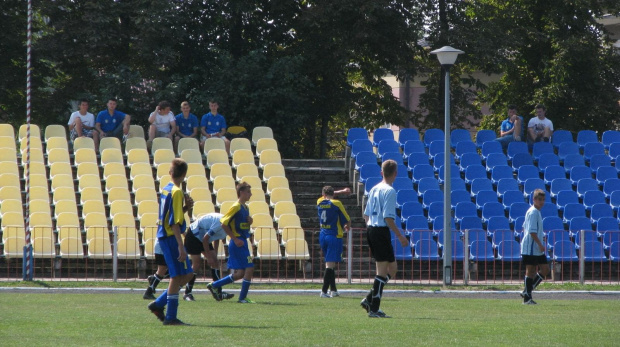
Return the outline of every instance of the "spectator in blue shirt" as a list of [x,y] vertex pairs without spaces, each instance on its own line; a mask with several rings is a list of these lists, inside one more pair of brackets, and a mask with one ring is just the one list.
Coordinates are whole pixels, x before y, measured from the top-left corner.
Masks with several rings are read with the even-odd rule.
[[131,116],[120,111],[116,110],[117,104],[117,100],[113,98],[110,98],[107,103],[107,109],[99,112],[96,119],[95,128],[100,134],[100,138],[107,137],[116,137],[120,140],[125,140],[128,136],[129,133]]
[[191,109],[190,105],[187,101],[181,102],[181,113],[175,116],[176,127],[176,131],[174,144],[176,153],[180,139],[185,138],[196,138],[198,134],[198,121],[196,116],[192,113],[190,113]]
[[508,118],[502,122],[500,130],[500,137],[495,140],[500,142],[504,151],[506,151],[510,142],[517,141],[523,141],[523,118],[517,115],[516,105],[508,105]]
[[227,126],[224,116],[218,113],[219,103],[215,100],[211,100],[209,103],[210,112],[202,116],[200,125],[201,127],[201,146],[202,148],[207,139],[212,138],[221,138],[225,144],[225,148],[228,153],[230,152],[230,141],[225,137]]

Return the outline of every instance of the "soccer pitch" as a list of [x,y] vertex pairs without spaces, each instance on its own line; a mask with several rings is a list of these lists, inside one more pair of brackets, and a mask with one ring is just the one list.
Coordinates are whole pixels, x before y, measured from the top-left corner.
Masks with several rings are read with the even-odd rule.
[[196,296],[197,302],[180,302],[179,318],[193,325],[188,327],[164,326],[146,308],[148,301],[143,300],[140,294],[98,294],[6,292],[0,294],[0,346],[84,346],[154,345],[293,346],[350,346],[473,345],[477,346],[496,345],[578,346],[582,345],[609,346],[618,344],[620,320],[620,301],[617,297],[606,299],[548,299],[537,297],[539,306],[521,305],[520,297],[508,294],[503,298],[485,298],[479,295],[474,298],[437,298],[432,295],[412,296],[405,294],[386,294],[381,306],[393,319],[369,319],[359,305],[362,295],[347,293],[338,298],[322,299],[317,295],[259,294],[250,292],[250,296],[257,304],[239,304],[234,301],[215,302],[209,295],[201,293]]

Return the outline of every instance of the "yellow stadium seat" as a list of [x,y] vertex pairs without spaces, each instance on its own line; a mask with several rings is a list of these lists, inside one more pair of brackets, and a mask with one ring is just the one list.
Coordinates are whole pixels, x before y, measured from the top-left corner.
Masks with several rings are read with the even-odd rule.
[[122,151],[121,144],[119,139],[115,137],[105,137],[100,140],[99,147],[99,153],[102,154],[104,150],[109,149],[116,149],[120,151]]
[[[8,162],[0,162],[0,171],[1,173],[5,173],[14,174],[15,176],[19,176],[19,168],[17,162],[10,162],[6,161]],[[30,166],[31,172],[35,172],[40,173],[39,171],[42,166],[43,170],[44,171],[45,171],[45,167],[43,164],[39,163],[31,163]],[[25,167],[24,169],[24,176],[25,174]]]
[[81,238],[68,237],[60,240],[60,252],[59,254],[61,258],[69,259],[76,258],[84,258],[83,245]]
[[61,228],[62,227],[72,227],[79,228],[80,225],[79,220],[77,216],[77,210],[75,213],[65,212],[60,213],[57,217],[56,225],[57,229]]
[[118,248],[117,255],[118,259],[139,259],[141,256],[140,251],[140,247],[136,239],[127,238],[117,239],[117,250]]
[[21,186],[19,176],[11,173],[3,173],[1,174],[0,175],[0,187],[16,187],[20,188]]
[[101,157],[101,165],[104,166],[107,164],[111,163],[115,163],[124,164],[123,157],[121,150],[116,148],[108,148],[101,151],[100,149]]
[[62,175],[58,174],[60,175],[56,175],[52,178],[51,185],[51,191],[55,193],[55,190],[62,187],[74,189],[74,181],[72,176],[68,175]]
[[[30,142],[29,144],[31,149],[35,149],[43,151],[42,150],[43,148],[41,139],[37,137],[30,137]],[[24,152],[27,148],[28,144],[25,137],[21,138],[20,139],[20,152]]]
[[146,149],[141,149],[137,148],[135,149],[131,149],[127,155],[127,166],[131,166],[137,163],[145,163],[150,164],[150,160],[149,155]]
[[272,217],[268,214],[261,214],[259,213],[252,216],[253,222],[250,229],[254,230],[257,228],[262,227],[266,227],[273,228],[274,224],[273,223]]
[[305,239],[291,239],[286,243],[285,252],[285,258],[291,260],[306,260],[310,259],[310,253],[309,255],[308,245]]
[[[162,149],[158,149],[154,152],[153,161],[153,166],[157,168],[159,164],[163,164],[167,163],[170,164],[175,158],[176,157],[173,150],[165,148],[160,148]],[[162,138],[157,138],[154,140],[160,139]]]
[[280,152],[276,150],[264,150],[261,154],[259,161],[259,166],[260,168],[264,168],[267,164],[281,164],[282,162],[280,154]]
[[52,137],[47,140],[46,147],[46,151],[49,157],[51,150],[56,149],[60,149],[64,151],[68,154],[68,143],[66,138],[62,137]]
[[67,136],[65,128],[63,125],[56,124],[52,124],[45,127],[44,138],[48,143],[51,138],[53,138],[58,137],[66,140]]
[[284,228],[291,227],[296,227],[301,228],[301,222],[299,216],[294,214],[285,214],[281,215],[278,221],[278,230],[281,232]]
[[96,152],[92,149],[88,148],[80,148],[74,152],[74,161],[76,166],[77,166],[82,163],[87,162],[98,164],[96,156]]
[[252,202],[261,201],[259,202],[264,202],[266,201],[264,191],[260,188],[251,188],[252,195],[251,196],[249,201]]
[[282,259],[281,251],[280,250],[280,246],[277,240],[269,239],[263,239],[257,243],[257,258],[261,260],[278,260]]
[[305,233],[303,229],[302,228],[292,227],[287,227],[282,229],[281,236],[281,242],[284,247],[288,241],[294,239],[305,239]]
[[235,189],[236,187],[235,182],[233,178],[228,176],[218,176],[220,177],[215,177],[215,178],[213,182],[213,189],[212,189],[214,194],[217,194],[218,191],[223,188],[230,188]]
[[92,162],[84,162],[78,165],[77,166],[77,172],[76,174],[78,181],[83,177],[86,175],[92,175],[98,177],[99,177],[99,168],[97,164]]
[[207,201],[211,202],[212,201],[212,197],[211,192],[208,188],[200,187],[199,188],[195,188],[191,190],[190,191],[190,196],[194,201],[195,203],[201,201]]
[[[82,216],[84,217],[91,213],[95,213],[103,215],[103,216],[105,220],[105,207],[103,203],[103,201],[94,200],[90,200],[83,203],[82,208]],[[95,218],[97,217],[92,217]]]
[[25,245],[25,241],[24,237],[11,237],[4,240],[4,256],[7,258],[23,258],[23,248]]
[[137,163],[133,165],[132,165],[130,169],[130,179],[133,180],[138,176],[141,175],[148,175],[152,177],[153,177],[153,170],[151,165],[147,163]]
[[50,165],[50,170],[49,175],[50,179],[59,174],[69,175],[72,176],[72,169],[70,164],[68,163],[53,163],[55,164]]
[[88,257],[94,259],[111,259],[112,257],[111,246],[109,238],[96,238],[88,241]]
[[148,259],[153,259],[155,258],[154,249],[154,245],[156,241],[156,239],[147,239],[144,243],[144,249],[145,257]]
[[275,204],[282,201],[293,201],[292,197],[292,193],[290,189],[284,188],[276,188],[271,191],[270,200],[270,206],[275,207]]
[[254,156],[251,150],[247,149],[239,149],[234,152],[234,153],[232,157],[232,167],[235,168],[242,164],[251,164],[255,165],[255,161]]
[[[2,237],[3,242],[6,242],[6,240],[13,237],[18,238],[25,239],[25,229],[23,226],[11,225],[3,226],[3,230]],[[22,225],[23,223],[23,217],[19,217],[22,219]]]
[[269,178],[276,176],[286,176],[284,166],[281,164],[274,163],[272,164],[268,164],[263,167],[263,182],[268,182]]
[[157,180],[160,180],[160,178],[166,175],[169,175],[170,171],[171,165],[170,163],[162,163],[158,165],[156,169],[156,176]]
[[171,182],[171,178],[170,175],[166,174],[167,175],[163,175],[160,179],[159,177],[159,189],[160,191],[164,189],[167,184]]
[[202,156],[199,150],[195,149],[186,149],[181,153],[180,157],[185,160],[188,164],[198,164],[202,166],[203,166]]
[[51,213],[51,208],[48,200],[30,200],[29,205],[29,210],[31,215],[34,213],[44,213],[48,215],[52,214]]
[[78,225],[73,225],[67,224],[57,228],[58,230],[58,240],[61,241],[62,239],[69,238],[79,238],[81,242],[81,235],[82,233],[78,223]]
[[[17,164],[17,156],[16,152],[10,149],[11,150],[6,150],[0,151],[0,162],[2,163],[6,162],[9,163],[13,163]],[[22,155],[24,155],[25,151],[22,151]],[[24,162],[22,159],[22,164],[23,166]],[[35,161],[38,162],[40,161]]]
[[137,215],[138,219],[141,219],[144,214],[147,213],[153,213],[157,214],[159,211],[159,206],[158,201],[154,200],[143,200],[145,201],[141,201],[138,205],[137,211]]
[[103,166],[103,178],[105,181],[109,177],[113,175],[119,175],[124,176],[126,175],[126,171],[125,166],[121,163],[115,162],[111,162],[104,165]]
[[53,258],[56,256],[55,247],[55,243],[52,237],[40,237],[32,239],[32,243],[33,249],[33,254],[34,258]]
[[231,140],[230,144],[230,148],[231,156],[235,157],[234,156],[234,153],[238,150],[247,150],[251,151],[251,143],[248,139],[244,138],[235,138]]
[[195,138],[181,138],[178,143],[177,153],[182,156],[183,151],[188,149],[193,150],[200,152],[200,148],[198,140]]
[[259,139],[256,145],[256,154],[259,158],[261,155],[262,151],[269,149],[274,150],[278,150],[278,146],[276,141],[274,140],[276,139],[268,138],[261,138],[263,139]]
[[228,257],[226,257],[225,248],[223,242],[219,245],[217,252],[217,259],[220,260],[224,260]]
[[153,139],[151,147],[151,153],[154,155],[155,152],[160,149],[166,149],[173,150],[173,145],[171,140],[167,137],[159,137]]
[[206,156],[211,150],[217,149],[221,150],[225,150],[225,145],[224,141],[220,138],[208,138],[204,143],[203,148],[203,152]]
[[193,190],[195,188],[208,188],[209,186],[208,180],[203,176],[192,176],[186,179],[186,190],[189,191]]
[[29,194],[29,199],[32,200],[45,200],[49,201],[49,189],[42,187],[30,187]]
[[197,176],[206,177],[206,173],[205,168],[203,164],[192,163],[188,163],[188,170],[186,175],[186,179],[192,176]]
[[253,188],[251,189],[261,189],[263,195],[264,195],[264,191],[262,191],[262,182],[260,178],[255,176],[244,176],[239,180],[239,184],[240,183],[244,182],[248,184]]
[[135,125],[130,125],[129,134],[130,139],[133,138],[140,138],[144,140],[145,136],[144,130],[141,126],[137,125],[133,124]]
[[114,201],[118,200],[122,200],[130,202],[130,194],[128,189],[123,188],[119,187],[111,188],[108,192],[107,200],[107,204],[109,205]]
[[[41,135],[40,128],[38,125],[34,124],[30,124],[30,135],[31,137],[41,139]],[[23,139],[26,137],[27,131],[27,124],[22,124],[19,129],[18,134],[18,138]]]
[[126,190],[128,190],[128,181],[125,175],[121,175],[111,175],[105,179],[105,191],[108,192],[112,189],[115,188],[122,188]]
[[259,177],[258,173],[258,169],[257,166],[253,163],[243,163],[236,167],[236,180],[239,181],[244,177],[249,177],[247,176],[255,177]]
[[30,187],[41,187],[48,188],[48,183],[46,175],[42,174],[30,174],[29,177],[29,183]]
[[[51,232],[52,222],[51,216],[49,212],[32,212],[31,211],[30,216],[29,224],[31,228],[34,227],[42,227],[49,228],[50,233]],[[49,205],[48,208],[49,210]]]
[[107,229],[108,223],[105,214],[96,212],[92,212],[85,215],[84,220],[84,228],[87,229],[87,235],[88,233],[88,228],[95,227],[99,227],[91,230],[93,231],[100,230],[98,229],[104,230],[107,234]]
[[253,216],[257,214],[263,214],[270,215],[270,212],[268,204],[264,202],[259,201],[255,201],[253,202],[249,202],[248,204],[250,215]]
[[227,201],[218,206],[219,210],[219,213],[224,214],[225,214],[229,211],[232,206],[236,201]]
[[152,175],[140,175],[133,178],[132,183],[132,191],[134,192],[141,188],[149,188],[153,190],[154,192],[155,188],[155,184]]
[[128,155],[131,150],[136,149],[140,149],[147,150],[147,147],[146,142],[143,136],[141,137],[131,137],[126,140],[125,145],[124,151],[125,155]]
[[103,195],[102,191],[100,187],[96,188],[97,187],[88,187],[80,191],[80,203],[83,205],[85,201],[94,200],[103,202]]
[[213,181],[215,177],[222,176],[227,176],[232,177],[232,170],[230,166],[226,163],[217,163],[219,164],[214,164],[210,169],[210,181]]
[[14,129],[12,125],[7,123],[3,123],[5,124],[0,124],[0,136],[6,137],[10,137],[14,139],[15,139],[15,134]]
[[74,154],[77,150],[82,149],[90,149],[94,150],[95,148],[93,139],[89,137],[77,137],[73,142],[73,148]]
[[270,127],[262,126],[258,126],[253,129],[252,134],[252,143],[255,147],[256,146],[259,139],[266,138],[273,138],[273,132],[271,128]]
[[[30,149],[29,160],[31,162],[44,163],[44,155],[41,149],[36,148],[32,148]],[[26,161],[26,149],[24,149],[21,153],[22,156],[21,161],[21,165],[25,167]],[[10,152],[12,156],[12,154],[14,153]]]
[[221,206],[224,202],[232,201],[236,201],[238,199],[236,191],[236,189],[228,188],[223,188],[219,190],[218,191],[216,195],[216,204],[217,206]]
[[0,135],[0,148],[6,148],[10,149],[15,152],[16,152],[16,148],[15,139],[14,137],[4,136]]
[[83,175],[79,180],[78,187],[80,192],[87,188],[95,188],[101,190],[101,181],[98,175]]
[[114,218],[116,215],[121,214],[126,215],[124,214],[131,215],[131,219],[133,223],[133,207],[129,201],[123,200],[116,200],[111,203],[109,209],[109,214],[110,218]]
[[277,234],[275,229],[271,227],[259,227],[255,229],[254,228],[253,239],[254,245],[257,246],[260,241],[263,240],[276,240],[277,242]]
[[215,211],[215,207],[211,201],[195,201],[192,211],[192,217],[194,220],[198,218],[203,215],[216,212]]
[[133,226],[127,225],[129,226],[117,226],[117,239],[121,239],[125,238],[138,240],[138,235],[137,231],[134,226]]
[[18,213],[23,214],[23,204],[21,200],[11,199],[4,199],[0,204],[0,220],[4,214],[9,213]]
[[206,166],[207,168],[211,168],[214,164],[220,163],[229,165],[229,160],[228,155],[226,151],[221,149],[211,149],[207,154],[207,159]]
[[76,199],[75,191],[73,187],[59,187],[54,190],[53,195],[53,204],[57,204],[61,201],[66,200],[71,201],[75,201]]
[[110,238],[110,232],[107,228],[107,226],[90,226],[86,227],[85,225],[86,231],[86,242],[88,243],[95,239],[105,239],[109,240]]
[[266,191],[267,195],[271,195],[271,191],[273,191],[273,189],[279,188],[283,188],[290,189],[289,184],[289,182],[287,178],[283,176],[275,176],[268,179],[267,183],[267,187]]
[[157,227],[158,221],[158,213],[146,213],[141,216],[139,223],[140,225],[140,229],[143,234],[143,240],[147,240],[150,238],[156,238]]
[[134,200],[136,205],[139,205],[141,202],[146,201],[157,201],[157,193],[154,188],[144,187],[140,188],[138,188],[134,193]]
[[282,214],[297,214],[297,212],[295,204],[291,201],[282,201],[275,204],[273,217],[274,215],[274,221],[277,222]]

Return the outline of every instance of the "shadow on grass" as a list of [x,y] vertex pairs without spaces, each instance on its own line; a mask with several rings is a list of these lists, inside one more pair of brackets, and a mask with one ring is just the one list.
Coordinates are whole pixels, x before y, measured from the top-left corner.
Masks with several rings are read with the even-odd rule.
[[[223,328],[244,329],[253,329],[257,330],[272,329],[277,328],[279,327],[271,326],[264,326],[260,327],[256,326],[238,325],[211,325],[207,324],[203,327],[218,328]],[[196,326],[202,326],[204,325],[193,325]]]
[[275,306],[306,306],[306,304],[296,303],[291,303],[273,302],[259,302],[254,304],[258,305]]

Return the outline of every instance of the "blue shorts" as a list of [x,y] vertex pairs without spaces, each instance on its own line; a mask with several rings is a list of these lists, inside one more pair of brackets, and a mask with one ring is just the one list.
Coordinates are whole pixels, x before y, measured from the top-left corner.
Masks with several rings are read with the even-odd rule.
[[167,265],[170,277],[171,278],[184,275],[193,273],[193,271],[188,257],[186,256],[185,262],[180,262],[177,260],[179,256],[178,245],[175,236],[170,236],[163,238],[159,239],[160,246]]
[[227,264],[229,269],[243,269],[247,268],[254,267],[253,261],[253,257],[251,256],[248,248],[247,239],[241,239],[245,242],[242,247],[237,247],[232,239],[229,242],[228,252],[229,250],[229,256]]
[[343,239],[336,236],[328,234],[321,232],[319,237],[319,241],[322,252],[326,262],[342,262],[343,243]]

